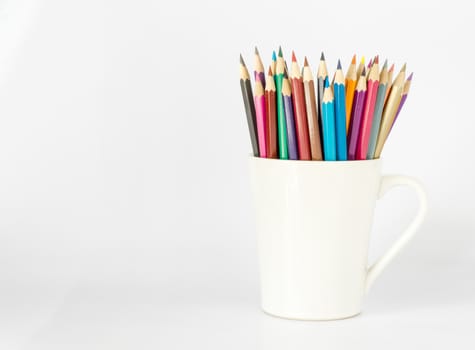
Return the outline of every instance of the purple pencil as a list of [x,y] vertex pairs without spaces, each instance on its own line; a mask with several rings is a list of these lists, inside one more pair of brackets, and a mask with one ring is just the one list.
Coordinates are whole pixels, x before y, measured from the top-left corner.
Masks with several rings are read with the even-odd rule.
[[367,88],[366,83],[365,69],[363,69],[363,72],[358,80],[354,95],[351,118],[350,122],[348,138],[348,160],[355,160],[357,151],[358,137],[360,133],[361,122],[364,106],[365,105],[366,91]]
[[391,130],[394,125],[399,114],[407,98],[410,88],[412,80],[413,74],[412,72],[407,79],[404,86],[403,91],[402,97],[396,113],[395,117],[391,126]]
[[282,92],[284,103],[284,108],[287,127],[287,136],[288,145],[289,159],[294,160],[299,160],[298,153],[294,118],[293,105],[291,95],[291,86],[288,78],[284,77],[283,81]]
[[265,87],[266,79],[264,69],[257,47],[255,47],[255,68],[254,72],[255,82],[260,81],[262,84],[264,89]]

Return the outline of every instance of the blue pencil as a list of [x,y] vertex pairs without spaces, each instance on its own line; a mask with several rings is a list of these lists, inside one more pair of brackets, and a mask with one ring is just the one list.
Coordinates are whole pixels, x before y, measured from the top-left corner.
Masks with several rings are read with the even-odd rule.
[[334,82],[333,86],[334,92],[335,116],[336,124],[335,122],[336,132],[335,131],[336,138],[336,151],[338,160],[347,160],[346,126],[346,96],[345,87],[344,83],[345,81],[342,70],[340,60],[338,60],[337,70],[335,74]]
[[284,111],[287,128],[288,155],[288,158],[292,160],[298,160],[299,158],[298,150],[296,133],[294,112],[292,99],[291,92],[291,86],[289,81],[287,77],[284,77],[282,85],[282,95],[284,106]]
[[[336,152],[335,113],[335,109],[334,98],[332,90],[329,84],[327,77],[325,80],[325,87],[322,102],[323,145],[324,147],[324,159],[327,161],[334,161],[337,159]],[[345,131],[346,129],[346,124],[345,125]]]

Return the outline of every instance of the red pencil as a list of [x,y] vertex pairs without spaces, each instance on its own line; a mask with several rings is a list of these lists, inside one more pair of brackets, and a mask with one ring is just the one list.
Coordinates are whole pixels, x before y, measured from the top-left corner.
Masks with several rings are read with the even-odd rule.
[[269,70],[266,81],[265,93],[266,109],[266,138],[266,153],[268,158],[278,158],[277,131],[276,99],[276,91],[272,68],[269,68]]

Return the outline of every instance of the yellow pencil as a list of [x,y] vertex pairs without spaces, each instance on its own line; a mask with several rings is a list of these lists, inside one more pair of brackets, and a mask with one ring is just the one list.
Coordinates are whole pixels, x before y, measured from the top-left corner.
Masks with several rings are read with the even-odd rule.
[[356,55],[354,55],[352,59],[351,63],[348,69],[345,80],[346,92],[346,132],[348,133],[351,115],[354,96],[355,89],[357,81],[356,64]]

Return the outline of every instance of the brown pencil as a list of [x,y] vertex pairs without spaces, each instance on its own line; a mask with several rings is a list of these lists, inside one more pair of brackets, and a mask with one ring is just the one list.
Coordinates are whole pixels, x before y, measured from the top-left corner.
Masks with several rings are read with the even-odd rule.
[[296,128],[296,132],[299,158],[301,160],[311,160],[311,153],[309,140],[309,136],[306,113],[303,81],[300,70],[294,52],[292,52],[292,62],[290,79],[292,87],[292,95]]
[[276,91],[274,79],[271,67],[269,69],[266,81],[265,93],[266,109],[267,113],[266,126],[266,136],[267,158],[278,158],[277,133],[277,127],[276,104]]
[[311,70],[308,63],[306,56],[304,60],[303,75],[303,82],[305,99],[309,134],[309,138],[311,153],[312,160],[322,160],[322,149],[321,142],[318,119],[318,110],[316,105],[317,101],[315,93],[315,86]]
[[259,158],[259,152],[257,135],[256,118],[256,114],[255,110],[253,94],[250,81],[249,74],[241,54],[240,57],[240,82],[244,105],[247,118],[249,132],[254,156]]

